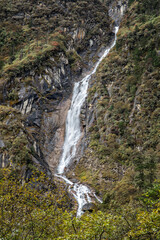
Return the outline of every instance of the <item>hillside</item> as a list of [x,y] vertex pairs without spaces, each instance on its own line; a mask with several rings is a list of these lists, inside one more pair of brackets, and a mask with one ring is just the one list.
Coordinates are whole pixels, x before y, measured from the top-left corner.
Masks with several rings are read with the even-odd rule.
[[[160,18],[159,14],[160,4],[159,0],[96,0],[92,1],[74,0],[5,0],[0,0],[0,150],[0,239],[5,240],[46,240],[103,240],[160,240],[160,97]],[[94,69],[95,64],[106,48],[111,46],[115,38],[114,27],[118,25],[119,29],[115,45],[90,79],[87,97],[81,111],[80,118],[82,135],[77,145],[77,153],[72,162],[65,170],[66,181],[59,179],[55,174],[62,151],[65,137],[65,126],[67,113],[70,108],[74,83],[80,80]],[[94,200],[81,217],[76,217],[77,205],[76,194],[72,194],[74,183],[81,183],[93,190],[102,201],[101,205]]]
[[[52,1],[48,0],[44,1],[13,1],[7,0],[4,5],[4,1],[0,1],[0,17],[1,19],[0,28],[0,100],[1,104],[0,109],[1,146],[0,151],[0,166],[7,166],[11,162],[16,165],[25,166],[26,170],[36,164],[38,164],[46,169],[55,171],[55,166],[59,158],[63,142],[65,118],[69,104],[73,84],[80,75],[83,69],[88,69],[92,67],[94,61],[93,58],[97,59],[97,51],[104,47],[103,45],[110,42],[113,37],[111,20],[108,16],[108,9],[97,0],[93,1]],[[48,166],[50,159],[56,155],[55,159],[49,168]]]
[[90,83],[90,87],[87,101],[86,114],[86,138],[85,143],[87,147],[84,155],[76,167],[77,174],[81,180],[86,182],[96,189],[99,194],[103,197],[106,207],[113,206],[120,206],[134,200],[145,189],[152,186],[155,178],[159,178],[160,164],[159,160],[160,156],[159,139],[160,135],[159,114],[159,110],[160,104],[159,100],[160,74],[160,46],[159,29],[160,31],[159,5],[159,1],[154,1],[152,9],[150,6],[152,1],[145,2],[137,1],[129,1],[129,7],[121,23],[115,48],[110,52],[108,57],[103,62]]

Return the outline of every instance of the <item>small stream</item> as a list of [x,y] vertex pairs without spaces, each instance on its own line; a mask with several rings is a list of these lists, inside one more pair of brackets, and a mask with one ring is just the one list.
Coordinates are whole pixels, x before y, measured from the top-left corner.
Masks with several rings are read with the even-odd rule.
[[98,201],[103,202],[95,195],[94,191],[91,190],[86,186],[80,183],[74,183],[67,179],[65,175],[65,171],[69,165],[76,154],[76,148],[77,144],[80,139],[81,135],[80,116],[80,114],[81,108],[86,98],[87,94],[88,87],[89,81],[90,80],[92,76],[96,71],[99,65],[102,61],[108,54],[110,51],[114,46],[116,42],[117,37],[116,36],[117,33],[119,28],[115,26],[115,39],[111,46],[107,48],[106,49],[101,58],[100,58],[92,71],[80,81],[75,83],[74,87],[73,92],[72,100],[70,108],[68,112],[66,123],[66,130],[64,143],[63,147],[63,151],[57,170],[57,174],[54,175],[64,180],[69,186],[68,188],[70,193],[72,193],[78,204],[77,216],[81,216],[83,213],[82,209],[85,204],[90,203],[91,203],[93,198]]

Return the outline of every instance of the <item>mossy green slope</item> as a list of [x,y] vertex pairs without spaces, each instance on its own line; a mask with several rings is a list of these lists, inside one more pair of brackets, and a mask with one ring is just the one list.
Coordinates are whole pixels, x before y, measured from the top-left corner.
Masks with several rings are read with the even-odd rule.
[[0,16],[1,20],[0,29],[0,67],[2,73],[15,72],[21,74],[23,67],[26,71],[28,64],[31,69],[36,62],[36,66],[44,61],[44,56],[56,50],[64,50],[64,44],[67,49],[67,43],[71,40],[71,36],[75,30],[80,29],[74,49],[79,52],[78,53],[88,47],[88,41],[92,37],[101,43],[107,41],[106,36],[103,35],[101,31],[108,31],[111,22],[106,17],[107,9],[97,0],[93,2],[91,1],[56,1],[46,0],[42,2],[38,1],[20,1],[9,0],[5,1],[0,1]]
[[[89,91],[88,102],[88,110],[89,119],[94,116],[94,121],[87,130],[89,145],[83,157],[76,168],[77,175],[83,180],[97,190],[97,193],[102,195],[105,203],[112,203],[121,206],[135,198],[139,192],[145,188],[151,187],[154,180],[159,175],[160,141],[159,143],[160,131],[160,122],[159,116],[160,104],[159,100],[160,92],[160,40],[159,36],[160,26],[160,18],[158,14],[159,1],[154,1],[156,8],[151,8],[152,0],[146,2],[136,1],[129,2],[130,6],[121,24],[116,45],[99,67],[96,75],[92,80]],[[78,173],[83,172],[83,174]]]

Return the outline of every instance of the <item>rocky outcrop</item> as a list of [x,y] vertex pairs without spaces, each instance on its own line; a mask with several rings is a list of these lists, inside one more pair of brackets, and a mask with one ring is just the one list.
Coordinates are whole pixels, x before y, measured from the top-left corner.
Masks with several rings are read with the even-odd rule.
[[96,210],[97,210],[97,206],[93,203],[89,203],[85,204],[82,208],[82,211],[84,212],[88,212],[86,211],[91,212],[92,212]]
[[123,17],[125,12],[126,12],[128,5],[128,0],[120,0],[118,1],[111,1],[111,3],[109,5],[109,14],[116,23],[118,25],[119,25]]
[[59,103],[60,104],[56,106],[56,110],[53,112],[48,113],[44,113],[43,117],[42,122],[41,132],[43,137],[42,143],[43,145],[42,149],[44,156],[45,160],[48,164],[52,173],[56,173],[55,172],[59,162],[60,156],[62,153],[63,146],[65,134],[65,128],[66,118],[70,105],[70,99],[68,99],[64,101]]

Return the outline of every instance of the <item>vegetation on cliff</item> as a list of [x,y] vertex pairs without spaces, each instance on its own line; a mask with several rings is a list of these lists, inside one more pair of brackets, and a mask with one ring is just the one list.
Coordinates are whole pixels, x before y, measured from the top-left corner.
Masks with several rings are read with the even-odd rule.
[[140,206],[136,209],[130,205],[115,214],[108,213],[100,211],[88,214],[86,213],[80,218],[76,218],[75,212],[69,210],[70,206],[70,200],[64,191],[60,188],[57,189],[53,183],[42,173],[35,172],[28,182],[18,180],[16,171],[11,171],[8,169],[4,169],[0,171],[0,222],[1,226],[0,231],[0,238],[5,240],[6,239],[18,240],[27,239],[41,240],[45,239],[84,240],[91,240],[95,239],[99,240],[104,239],[113,240],[124,239],[128,240],[131,239],[135,240],[142,239],[151,239],[158,240],[160,236],[160,218],[159,214],[160,208],[159,202],[160,198],[160,184],[157,182],[154,187],[142,196],[140,200]]
[[[105,16],[108,15],[108,9],[101,4],[98,0],[92,1],[56,1],[46,0],[42,2],[37,0],[21,1],[8,0],[6,1],[0,1],[0,17],[1,21],[0,26],[0,102],[1,106],[0,113],[4,117],[0,119],[0,125],[2,132],[0,138],[3,147],[0,150],[0,165],[7,166],[11,160],[15,164],[20,163],[29,165],[33,164],[37,161],[42,165],[46,167],[43,147],[44,143],[44,133],[40,137],[43,121],[43,117],[46,112],[52,112],[56,111],[57,105],[71,94],[73,82],[72,76],[77,77],[80,73],[83,67],[88,63],[92,50],[95,52],[112,38],[111,20]],[[56,133],[56,128],[50,130]],[[23,159],[18,157],[23,155]]]
[[[49,78],[45,79],[46,75],[50,76],[50,70],[46,67],[55,67],[60,71],[61,67],[60,62],[65,59],[67,66],[65,70],[75,72],[80,69],[89,55],[92,48],[92,39],[100,47],[102,43],[108,42],[112,39],[111,20],[105,19],[108,9],[97,0],[93,1],[56,1],[46,0],[42,2],[38,1],[7,0],[7,1],[0,0],[0,64],[1,77],[0,82],[0,104],[0,161],[11,167],[0,171],[0,238],[4,240],[39,239],[77,239],[140,240],[160,240],[160,184],[158,180],[160,171],[160,145],[159,141],[160,131],[159,117],[160,71],[160,43],[159,32],[160,28],[159,5],[159,0],[129,0],[129,8],[122,21],[118,35],[116,46],[103,61],[91,82],[87,101],[88,125],[86,129],[88,146],[83,157],[76,166],[75,173],[81,181],[88,184],[95,189],[97,194],[102,196],[103,202],[98,211],[90,214],[86,213],[80,218],[76,218],[75,213],[71,208],[70,201],[66,192],[59,188],[46,176],[35,169],[41,166],[48,168],[44,161],[41,149],[44,142],[40,140],[40,131],[42,119],[37,115],[49,111],[56,111],[56,106],[66,95],[61,94],[62,91],[67,93],[68,85],[57,83],[53,86]],[[36,114],[35,121],[29,111],[32,104]],[[35,145],[35,139],[40,141],[39,146]],[[86,46],[88,53],[83,56]]]
[[[12,74],[16,71],[22,74],[22,67],[26,72],[28,68],[33,68],[33,63],[36,66],[41,64],[44,60],[44,55],[53,54],[54,49],[64,50],[64,43],[67,44],[71,39],[75,30],[76,44],[74,44],[75,49],[78,53],[88,47],[89,41],[92,37],[100,42],[106,42],[107,40],[102,33],[104,30],[108,31],[109,25],[109,21],[105,17],[105,11],[103,6],[98,1],[94,1],[94,5],[91,1],[54,1],[46,0],[42,2],[38,1],[21,1],[7,0],[6,2],[0,1],[0,16],[1,20],[0,41],[0,66],[2,73],[7,73],[12,70]],[[89,24],[87,22],[92,19]],[[86,9],[88,10],[86,16]]]
[[[87,112],[88,116],[88,120],[87,132],[89,145],[84,156],[80,161],[76,167],[77,176],[95,189],[103,196],[104,203],[103,207],[109,209],[122,208],[131,202],[137,201],[138,197],[144,190],[152,188],[154,180],[159,177],[160,156],[159,139],[160,134],[159,115],[159,110],[160,104],[159,100],[160,72],[160,43],[159,32],[160,28],[159,7],[159,1],[154,1],[130,1],[128,10],[121,23],[117,38],[117,42],[115,47],[104,60],[100,66],[95,77],[92,79],[89,91]],[[90,124],[90,119],[94,122]]]

